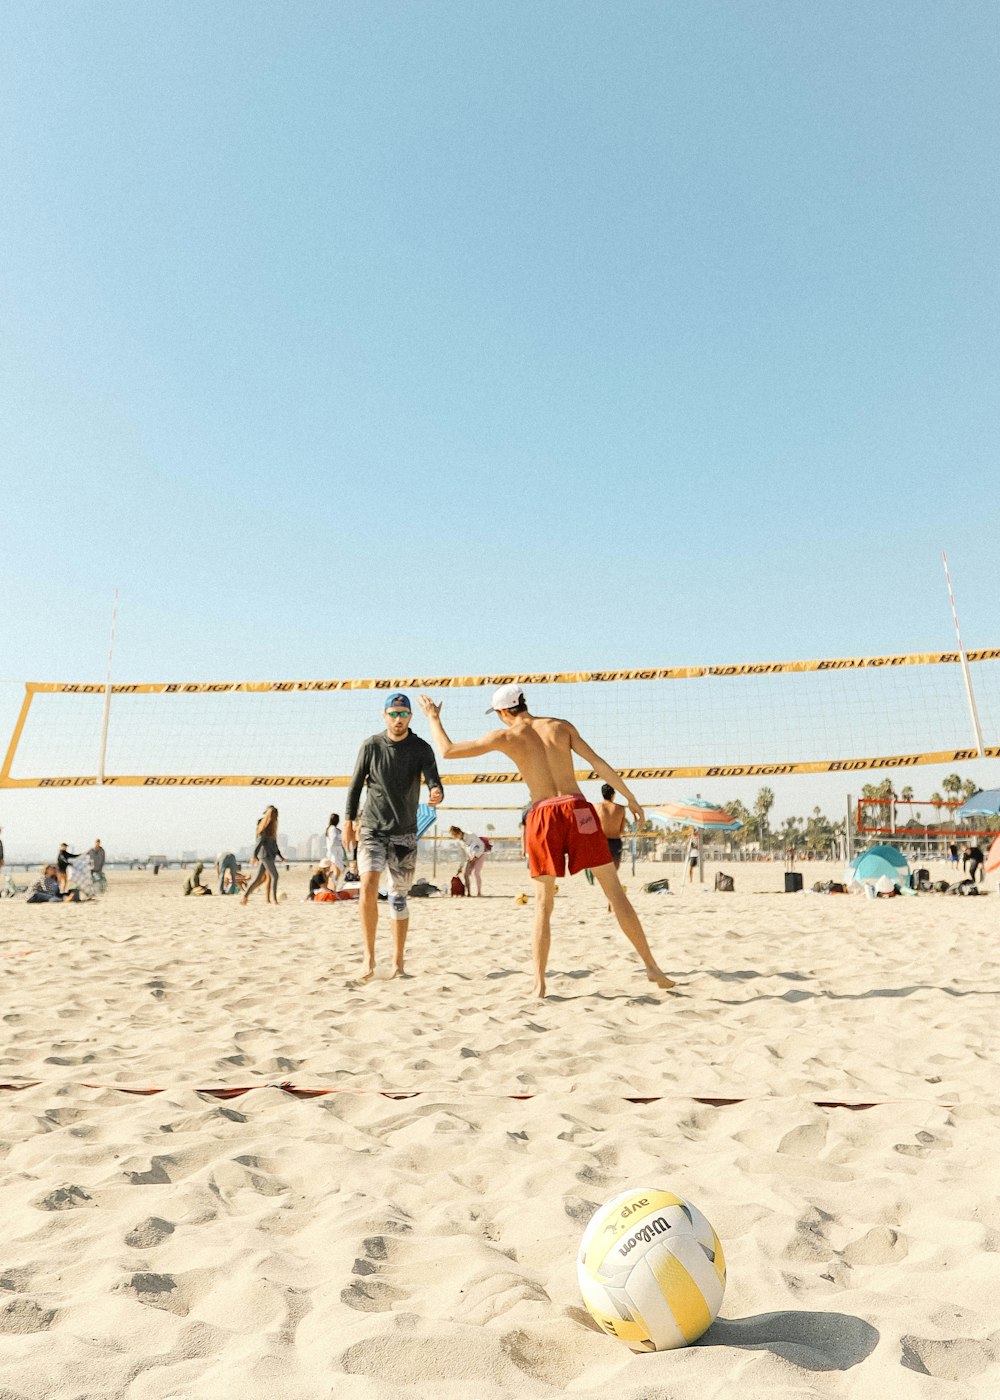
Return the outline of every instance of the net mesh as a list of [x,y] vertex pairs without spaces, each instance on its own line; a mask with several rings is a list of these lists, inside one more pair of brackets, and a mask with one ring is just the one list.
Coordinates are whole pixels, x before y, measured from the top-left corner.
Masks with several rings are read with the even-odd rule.
[[[598,752],[619,770],[694,770],[712,776],[715,769],[858,762],[874,757],[914,759],[948,750],[963,758],[974,743],[960,665],[937,662],[869,665],[830,662],[819,669],[733,674],[714,673],[686,677],[551,681],[523,678],[532,713],[570,718]],[[108,777],[252,780],[259,777],[346,782],[362,738],[381,729],[383,683],[348,683],[273,683],[277,685],[333,685],[330,689],[201,689],[152,692],[116,685],[111,701],[105,767]],[[104,692],[94,686],[86,693],[55,688],[35,690],[9,750],[3,778],[16,782],[93,778],[99,768]],[[497,676],[467,684],[446,679],[428,688],[443,704],[442,719],[452,739],[476,738],[496,722],[485,714]],[[985,742],[993,745],[1000,736],[1000,656],[997,652],[973,665],[975,688]],[[455,765],[484,779],[510,773],[510,765],[496,753]],[[423,716],[416,711],[413,729],[426,734]],[[414,706],[420,685],[406,683]]]

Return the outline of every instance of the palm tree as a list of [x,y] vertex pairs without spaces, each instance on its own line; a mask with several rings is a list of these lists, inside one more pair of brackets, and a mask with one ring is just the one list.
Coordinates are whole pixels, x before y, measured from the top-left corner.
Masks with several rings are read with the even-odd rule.
[[909,803],[914,800],[914,795],[912,787],[908,786],[904,786],[900,794],[900,800]]
[[768,833],[768,815],[775,802],[775,795],[772,789],[766,786],[759,789],[754,806],[754,812],[758,820],[761,844],[765,846]]

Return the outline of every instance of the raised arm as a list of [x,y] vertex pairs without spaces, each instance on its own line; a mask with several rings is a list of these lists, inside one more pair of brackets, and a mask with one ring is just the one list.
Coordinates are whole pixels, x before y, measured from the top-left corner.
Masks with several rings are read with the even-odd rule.
[[424,713],[428,718],[434,742],[443,759],[456,759],[477,757],[495,750],[501,751],[506,747],[507,731],[502,729],[493,731],[477,740],[455,742],[451,740],[444,729],[440,719],[441,704],[433,702],[425,693],[419,696],[419,702]]
[[643,809],[634,795],[617,772],[584,741],[573,724],[568,724],[571,734],[571,745],[574,752],[589,763],[591,768],[599,777],[610,785],[625,798],[632,814],[639,826],[645,822],[645,815]]

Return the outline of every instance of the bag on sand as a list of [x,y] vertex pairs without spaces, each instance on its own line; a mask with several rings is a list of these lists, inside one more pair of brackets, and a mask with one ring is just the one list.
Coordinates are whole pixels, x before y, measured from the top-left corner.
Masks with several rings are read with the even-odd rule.
[[950,887],[948,881],[944,880],[939,880],[934,882],[932,887],[934,892],[943,893],[947,893]]
[[421,878],[415,882],[411,887],[409,893],[411,897],[421,898],[428,897],[440,893],[439,888],[429,882],[425,879]]
[[642,887],[644,893],[656,893],[669,891],[669,878],[663,878],[649,882]]
[[974,880],[969,879],[965,879],[950,886],[947,892],[949,895],[968,896],[979,896],[979,890]]
[[733,877],[720,871],[716,873],[714,887],[716,891],[725,892],[733,892],[735,887]]
[[929,870],[925,868],[919,868],[911,876],[911,888],[921,891],[927,891],[931,890],[930,874]]
[[451,877],[450,888],[450,893],[452,897],[464,897],[466,894],[466,888],[460,876],[456,875]]

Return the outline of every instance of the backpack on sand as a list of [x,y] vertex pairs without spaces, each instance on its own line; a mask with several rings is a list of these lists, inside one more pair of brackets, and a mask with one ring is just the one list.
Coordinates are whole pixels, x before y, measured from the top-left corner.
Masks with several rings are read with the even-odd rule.
[[453,897],[464,897],[466,894],[466,888],[460,876],[455,875],[451,878],[450,889],[450,895]]

